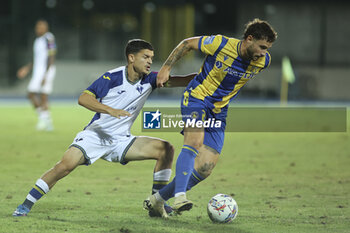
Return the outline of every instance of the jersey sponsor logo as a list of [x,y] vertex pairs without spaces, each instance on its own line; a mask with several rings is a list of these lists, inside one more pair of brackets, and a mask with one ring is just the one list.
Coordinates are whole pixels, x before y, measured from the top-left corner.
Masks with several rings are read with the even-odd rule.
[[205,45],[212,44],[215,38],[215,36],[209,36],[211,37],[207,37],[204,41],[203,44]]
[[221,63],[223,62],[217,61],[216,60],[215,65],[218,69],[222,68],[223,64]]
[[120,90],[122,91],[117,91],[118,94],[121,94],[127,91],[123,90]]
[[241,78],[243,78],[250,79],[254,77],[256,73],[249,73],[241,72],[237,71],[231,67],[228,67],[224,69],[224,72],[226,72],[231,75]]
[[143,128],[146,129],[160,129],[161,127],[161,111],[160,113],[158,109],[156,112],[152,111],[145,111],[143,115]]

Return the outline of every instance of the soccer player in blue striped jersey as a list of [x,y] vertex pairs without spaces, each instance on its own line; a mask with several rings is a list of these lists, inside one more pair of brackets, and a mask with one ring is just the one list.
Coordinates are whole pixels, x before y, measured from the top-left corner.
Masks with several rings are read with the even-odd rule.
[[191,50],[198,50],[207,55],[198,75],[189,83],[182,97],[181,108],[184,121],[194,119],[204,121],[208,119],[221,120],[221,127],[217,128],[191,127],[193,126],[184,127],[184,143],[176,163],[176,175],[172,182],[155,194],[150,196],[146,201],[151,206],[175,196],[174,203],[172,207],[176,212],[180,212],[191,209],[193,204],[186,196],[186,191],[210,175],[218,160],[223,144],[227,112],[229,103],[254,76],[268,67],[271,62],[271,57],[267,50],[271,47],[278,35],[268,22],[259,19],[255,19],[246,25],[243,39],[241,40],[220,35],[194,37],[183,40],[171,53],[161,68],[157,76],[157,85],[161,87],[166,85],[171,70],[176,62]]
[[[128,42],[125,51],[128,64],[106,72],[86,89],[79,98],[79,104],[96,113],[90,122],[83,131],[79,132],[59,162],[39,178],[21,205],[14,211],[13,216],[26,216],[36,202],[51,189],[61,179],[69,174],[80,165],[91,165],[100,158],[110,162],[116,162],[124,165],[131,161],[151,159],[156,160],[153,175],[153,181],[152,192],[156,192],[168,183],[171,175],[171,169],[174,151],[170,143],[161,139],[143,136],[135,136],[130,133],[131,126],[137,117],[149,95],[157,87],[156,82],[157,72],[149,72],[154,54],[152,45],[144,40],[135,39]],[[195,75],[191,74],[187,76],[171,76],[171,86],[186,86]],[[164,203],[160,203],[157,209],[162,209],[163,213],[154,213],[150,210],[150,216],[167,217],[167,213],[164,207]]]

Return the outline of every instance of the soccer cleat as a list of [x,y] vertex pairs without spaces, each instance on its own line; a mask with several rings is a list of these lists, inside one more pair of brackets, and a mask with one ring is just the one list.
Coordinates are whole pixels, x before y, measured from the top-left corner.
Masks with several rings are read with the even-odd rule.
[[24,205],[22,204],[20,205],[19,205],[13,213],[12,216],[20,217],[21,216],[27,216],[27,215],[29,212],[31,210]]
[[182,211],[187,211],[191,209],[193,205],[192,201],[188,200],[187,199],[185,194],[177,197],[176,196],[172,207],[173,211],[177,214],[181,214]]
[[39,131],[44,131],[46,129],[47,125],[45,120],[43,119],[39,119],[39,120],[36,126],[36,130]]
[[174,215],[174,211],[173,211],[172,207],[165,203],[164,206],[164,208],[166,212],[168,215],[169,216],[173,216]]
[[54,129],[54,125],[53,127],[52,120],[51,119],[47,119],[46,124],[46,126],[45,130],[48,131],[53,131]]
[[[169,215],[167,216],[172,216],[174,215],[174,211],[173,211],[172,207],[165,203],[164,206],[164,208],[166,212]],[[152,209],[153,210],[149,210],[149,216],[152,217],[161,217],[161,215],[157,212]]]
[[158,201],[155,196],[156,195],[150,195],[145,201],[144,199],[143,205],[144,209],[148,210],[150,214],[151,211],[152,213],[152,215],[161,217],[165,219],[169,218],[168,217],[168,215],[164,207],[164,201]]
[[45,118],[43,119],[39,119],[39,120],[36,126],[36,130],[39,131],[52,131],[54,130],[54,126],[53,126],[51,118]]

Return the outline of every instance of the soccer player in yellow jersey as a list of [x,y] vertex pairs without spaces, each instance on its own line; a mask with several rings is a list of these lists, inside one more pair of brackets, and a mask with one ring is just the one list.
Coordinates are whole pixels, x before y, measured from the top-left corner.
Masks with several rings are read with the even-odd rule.
[[161,68],[157,76],[157,85],[161,87],[166,85],[171,70],[176,62],[191,50],[198,50],[207,55],[199,72],[189,84],[184,92],[181,103],[181,111],[184,122],[195,119],[203,122],[213,119],[221,121],[221,126],[204,128],[204,124],[199,124],[194,127],[185,126],[183,131],[184,137],[184,144],[177,160],[176,167],[176,175],[172,182],[155,194],[149,197],[144,203],[145,209],[154,209],[166,217],[162,203],[175,195],[173,209],[177,212],[191,209],[193,204],[186,196],[186,191],[209,176],[216,164],[223,145],[227,113],[229,101],[236,96],[244,85],[257,74],[269,66],[271,61],[271,57],[267,50],[271,47],[278,35],[268,22],[259,19],[255,19],[247,23],[242,40],[219,35],[194,37],[183,40],[171,53]]

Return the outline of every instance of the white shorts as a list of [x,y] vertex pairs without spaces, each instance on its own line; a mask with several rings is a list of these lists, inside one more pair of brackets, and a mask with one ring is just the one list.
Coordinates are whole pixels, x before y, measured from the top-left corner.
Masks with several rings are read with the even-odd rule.
[[133,143],[135,141],[136,137],[132,135],[124,136],[116,136],[112,138],[108,139],[103,139],[98,136],[98,134],[93,131],[89,130],[85,130],[78,133],[70,147],[75,147],[81,150],[86,160],[86,165],[90,165],[100,158],[110,162],[118,162],[124,165],[127,163],[124,159],[126,154]]
[[37,93],[51,94],[53,86],[53,84],[56,72],[56,68],[55,66],[51,66],[47,72],[46,80],[44,85],[43,86],[41,85],[45,72],[45,70],[41,69],[42,70],[36,69],[33,70],[33,74],[28,86],[28,92]]

